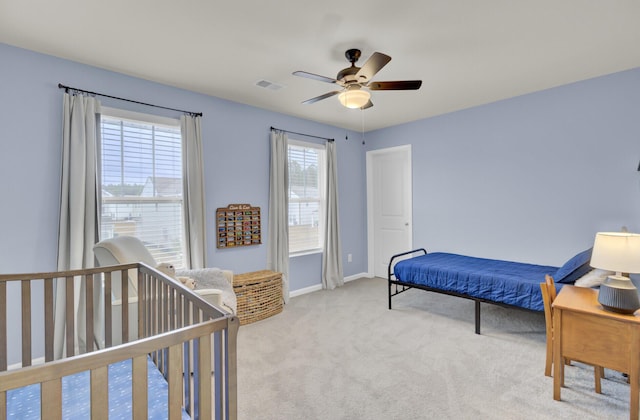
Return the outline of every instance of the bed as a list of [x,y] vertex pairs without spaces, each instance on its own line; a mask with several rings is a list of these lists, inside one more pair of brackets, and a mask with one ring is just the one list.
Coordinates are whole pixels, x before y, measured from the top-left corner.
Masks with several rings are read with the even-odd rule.
[[466,256],[457,254],[438,252],[428,253],[424,248],[420,248],[391,256],[388,268],[388,306],[392,310],[392,297],[413,288],[465,298],[475,301],[475,332],[480,335],[480,303],[489,303],[509,307],[537,311],[544,311],[540,287],[540,283],[544,281],[545,274],[553,275],[559,291],[564,284],[571,284],[591,270],[589,264],[591,249],[583,251],[572,257],[561,267],[539,265]]
[[[0,419],[45,418],[49,419],[90,418],[233,419],[237,418],[236,345],[239,322],[237,317],[209,304],[190,290],[142,262],[89,269],[47,273],[0,275],[0,391]],[[65,355],[54,361],[54,295],[56,290],[65,292],[67,302],[74,302],[74,291],[83,290],[86,297],[86,308],[77,310],[71,304],[64,307],[65,338]],[[117,283],[122,289],[122,305],[116,305],[121,312],[115,316],[110,290]],[[20,343],[8,340],[8,322],[22,326]],[[133,272],[139,295],[131,301],[126,292]],[[80,346],[73,331],[78,327],[86,338]],[[105,290],[103,295],[93,292]]]

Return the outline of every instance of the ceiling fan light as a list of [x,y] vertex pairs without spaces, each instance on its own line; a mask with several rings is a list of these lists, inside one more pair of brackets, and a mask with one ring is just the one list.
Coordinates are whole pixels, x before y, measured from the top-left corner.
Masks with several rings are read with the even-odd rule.
[[368,103],[370,98],[370,94],[368,91],[360,89],[350,89],[342,92],[338,95],[338,99],[342,105],[348,108],[354,109],[361,108]]

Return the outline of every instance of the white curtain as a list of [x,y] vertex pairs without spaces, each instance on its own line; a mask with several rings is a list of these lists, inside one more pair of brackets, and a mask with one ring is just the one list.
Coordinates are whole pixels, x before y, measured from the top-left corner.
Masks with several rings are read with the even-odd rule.
[[201,127],[201,117],[184,115],[181,119],[181,127],[183,150],[184,183],[183,188],[184,212],[185,251],[187,268],[192,269],[201,269],[206,267],[206,240],[204,190],[203,161]]
[[270,180],[269,212],[267,250],[267,269],[282,273],[283,298],[286,304],[289,300],[289,256],[288,233],[288,141],[286,133],[278,130],[271,130],[271,139]]
[[327,181],[326,206],[325,231],[325,236],[323,254],[322,283],[324,289],[332,289],[344,285],[341,245],[339,231],[337,163],[336,142],[330,141],[326,143]]
[[[94,267],[94,258],[92,248],[98,238],[99,216],[97,166],[98,125],[100,102],[95,98],[65,93],[63,100],[63,148],[59,235],[57,267],[58,271]],[[70,304],[66,301],[66,282],[61,279],[55,285],[55,310],[54,355],[56,359],[63,357],[66,348],[66,355],[77,354],[85,351],[86,344],[84,320],[85,316],[85,285],[77,278],[74,283],[73,305],[78,321],[74,323],[74,349],[67,348],[66,339],[65,307]]]

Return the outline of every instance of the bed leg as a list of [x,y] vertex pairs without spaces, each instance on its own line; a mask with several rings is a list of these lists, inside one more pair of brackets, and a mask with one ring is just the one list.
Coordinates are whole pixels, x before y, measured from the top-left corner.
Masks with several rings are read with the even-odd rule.
[[480,333],[480,301],[475,300],[475,333],[479,335]]

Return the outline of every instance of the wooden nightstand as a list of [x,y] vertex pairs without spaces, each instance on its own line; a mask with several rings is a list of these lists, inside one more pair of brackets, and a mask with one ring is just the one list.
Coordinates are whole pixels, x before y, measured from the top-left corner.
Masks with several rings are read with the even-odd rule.
[[563,287],[553,303],[554,321],[554,400],[560,400],[561,387],[564,377],[564,358],[581,360],[586,363],[611,369],[628,374],[630,383],[630,419],[638,419],[639,401],[640,357],[640,317],[635,315],[623,315],[603,310],[597,299],[598,293],[595,289],[584,288],[567,285]]

